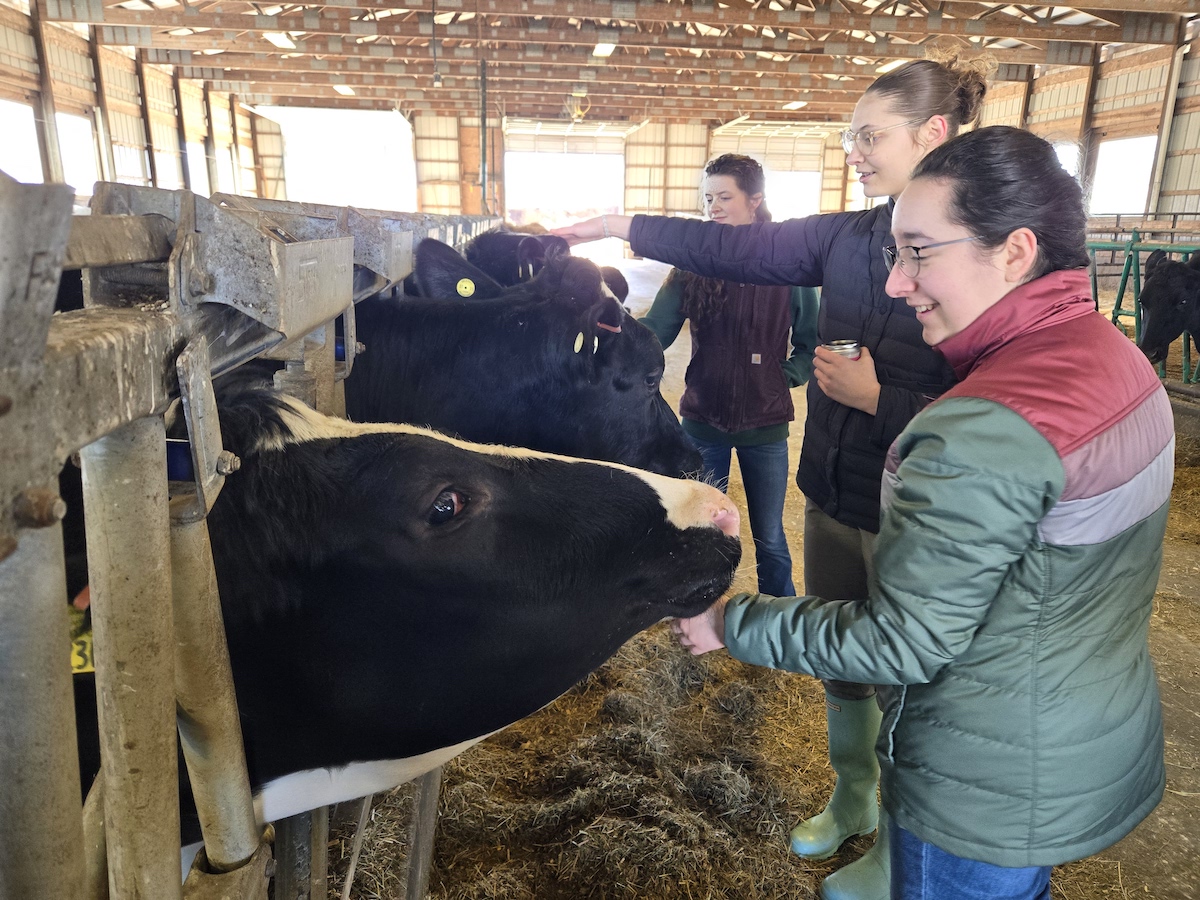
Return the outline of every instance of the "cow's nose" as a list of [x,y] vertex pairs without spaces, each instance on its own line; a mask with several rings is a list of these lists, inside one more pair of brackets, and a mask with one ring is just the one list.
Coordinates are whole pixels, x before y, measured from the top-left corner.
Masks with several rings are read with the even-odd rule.
[[711,522],[726,535],[734,537],[739,536],[740,526],[740,514],[735,505],[727,497],[713,503],[711,509]]

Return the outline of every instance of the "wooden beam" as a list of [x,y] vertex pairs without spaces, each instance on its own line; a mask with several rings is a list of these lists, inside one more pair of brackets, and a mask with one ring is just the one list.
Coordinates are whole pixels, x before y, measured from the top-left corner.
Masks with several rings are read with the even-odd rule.
[[[1183,25],[1181,16],[1142,12],[1131,13],[1124,27],[1107,24],[1071,25],[1026,21],[1015,15],[992,15],[983,20],[936,13],[930,16],[835,12],[829,7],[812,10],[778,10],[728,6],[687,6],[642,0],[623,3],[622,20],[642,24],[655,23],[678,26],[650,36],[630,28],[614,28],[583,24],[578,28],[550,28],[549,19],[569,18],[583,22],[611,22],[615,7],[609,2],[578,0],[569,4],[546,4],[529,0],[510,0],[503,11],[488,9],[488,18],[518,16],[536,18],[528,27],[488,27],[488,41],[592,43],[614,36],[621,45],[637,38],[670,45],[752,50],[788,42],[787,36],[765,39],[757,29],[768,27],[775,31],[816,28],[822,31],[924,37],[947,36],[969,39],[985,36],[1002,39],[1104,43],[1180,44]],[[162,10],[134,10],[90,4],[61,3],[57,0],[34,0],[40,6],[50,5],[49,20],[164,29],[199,28],[260,32],[299,32],[363,36],[373,35],[423,39],[430,37],[430,17],[401,15],[366,19],[360,10],[329,6],[273,15]],[[714,28],[745,26],[744,33],[707,38],[688,32],[687,24],[702,23]],[[443,25],[444,39],[478,39],[474,22]],[[425,2],[406,2],[376,7],[426,11]]]
[[44,179],[48,183],[63,183],[65,178],[56,119],[56,110],[53,92],[53,81],[50,73],[44,23],[37,7],[33,5],[30,10],[30,26],[38,69],[39,85],[38,97],[33,106],[36,132]]
[[176,121],[183,185],[186,190],[192,190],[192,181],[190,169],[190,164],[187,151],[187,142],[182,97],[180,86],[180,77],[177,69],[172,74],[172,82],[176,114]]
[[219,168],[216,160],[215,127],[212,111],[211,95],[212,89],[210,83],[205,83],[203,89],[203,106],[206,123],[204,142],[205,155],[210,193],[222,190],[219,177]]
[[107,181],[116,181],[115,160],[112,143],[110,118],[105,81],[100,55],[100,48],[96,36],[95,26],[89,26],[88,49],[93,68],[97,107],[96,112],[97,138],[100,145],[101,179]]
[[151,122],[150,105],[147,81],[145,74],[145,51],[140,50],[135,53],[135,66],[140,100],[139,104],[142,123],[145,135],[145,152],[147,153],[151,186],[159,187],[159,178],[155,153],[153,133]]

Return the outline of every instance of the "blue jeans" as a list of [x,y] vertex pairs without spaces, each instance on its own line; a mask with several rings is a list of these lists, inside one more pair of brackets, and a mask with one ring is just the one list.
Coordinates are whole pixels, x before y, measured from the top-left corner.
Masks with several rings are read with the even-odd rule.
[[[787,440],[765,444],[736,448],[756,554],[759,592],[775,596],[796,596],[792,577],[792,561],[784,530],[782,517],[790,473]],[[732,448],[726,444],[712,443],[689,436],[702,456],[704,479],[727,493]]]
[[920,839],[890,820],[892,875],[891,900],[1015,900],[1049,900],[1051,867],[1008,868],[958,857]]

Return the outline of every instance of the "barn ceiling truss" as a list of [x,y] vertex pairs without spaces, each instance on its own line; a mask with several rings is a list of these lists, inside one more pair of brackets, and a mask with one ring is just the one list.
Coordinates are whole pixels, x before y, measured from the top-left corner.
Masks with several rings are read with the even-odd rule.
[[44,21],[92,24],[99,43],[136,47],[147,62],[176,65],[182,78],[201,80],[248,103],[400,110],[405,113],[478,114],[485,71],[489,115],[628,121],[650,119],[718,124],[735,120],[817,124],[847,121],[857,96],[887,63],[925,57],[933,47],[992,57],[998,80],[1028,81],[1038,66],[1095,66],[1112,44],[1178,46],[1190,37],[1189,22],[1200,13],[1200,0],[1089,0],[1085,8],[947,0],[833,0],[824,3],[787,0],[658,0],[337,0],[299,5],[233,0],[35,0]]

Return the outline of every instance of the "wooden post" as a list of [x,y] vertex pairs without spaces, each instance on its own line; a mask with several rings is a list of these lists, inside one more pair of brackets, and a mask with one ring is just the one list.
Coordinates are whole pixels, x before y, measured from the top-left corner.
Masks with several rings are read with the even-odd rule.
[[89,25],[89,37],[88,41],[89,53],[93,66],[95,90],[97,101],[97,114],[96,118],[97,132],[100,148],[100,168],[102,181],[117,181],[106,87],[95,25]]
[[140,109],[145,137],[145,151],[147,155],[151,185],[155,187],[159,187],[159,179],[151,123],[150,102],[147,81],[145,74],[145,49],[139,49],[136,54],[135,66],[140,96]]
[[211,99],[211,83],[205,82],[203,93],[203,103],[206,122],[206,130],[204,143],[210,193],[221,190],[219,171],[216,160],[215,129]]
[[181,170],[184,188],[190,191],[192,187],[192,181],[188,156],[185,124],[179,74],[177,66],[172,68],[172,81],[176,110],[177,128],[181,166]]
[[35,0],[30,6],[30,22],[39,74],[39,85],[38,100],[34,105],[35,125],[45,182],[63,183],[65,179],[56,120],[56,112],[43,23],[42,18],[45,0]]

